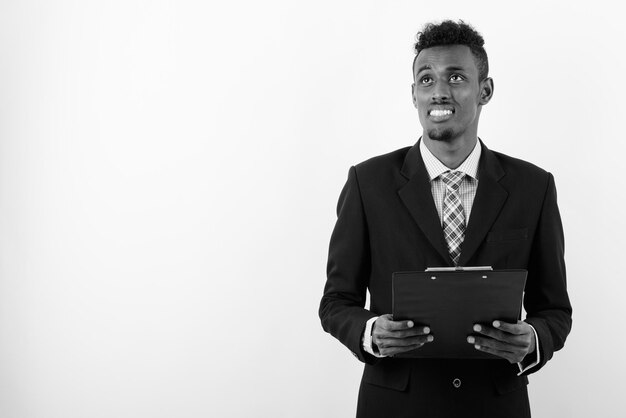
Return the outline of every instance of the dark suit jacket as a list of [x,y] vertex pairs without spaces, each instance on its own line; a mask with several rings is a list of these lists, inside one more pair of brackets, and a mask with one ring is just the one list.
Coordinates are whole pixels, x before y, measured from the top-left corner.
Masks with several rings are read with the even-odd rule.
[[[392,272],[422,270],[430,266],[452,266],[431,191],[429,178],[417,145],[371,159],[351,168],[338,202],[338,218],[330,243],[326,284],[319,311],[323,328],[347,346],[365,364],[358,410],[378,411],[370,416],[389,416],[387,393],[411,391],[432,404],[438,402],[445,410],[456,393],[464,392],[468,399],[492,399],[495,404],[499,395],[511,394],[506,405],[527,405],[526,376],[517,377],[519,369],[505,360],[460,360],[452,361],[391,358],[378,359],[362,351],[361,338],[368,318],[392,312],[391,282]],[[479,182],[459,261],[462,266],[490,265],[495,269],[528,269],[524,303],[528,321],[535,329],[539,338],[541,363],[529,372],[538,371],[563,345],[571,327],[571,307],[567,293],[564,259],[564,240],[553,178],[551,174],[531,164],[487,149],[483,144],[478,174]],[[451,383],[452,378],[463,375],[468,383],[456,389]],[[510,417],[528,415],[515,406],[518,412],[495,409]],[[420,416],[447,416],[440,409]],[[367,289],[370,293],[370,309],[364,309]],[[374,387],[385,389],[374,394],[369,391]]]

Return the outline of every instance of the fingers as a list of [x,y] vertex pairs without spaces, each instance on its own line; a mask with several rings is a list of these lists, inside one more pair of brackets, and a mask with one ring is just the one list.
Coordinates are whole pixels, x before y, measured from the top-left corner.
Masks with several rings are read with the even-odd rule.
[[508,351],[500,350],[490,347],[486,345],[475,344],[475,349],[492,354],[505,359],[509,361],[511,364],[519,362],[524,358],[522,357],[518,359],[518,356],[513,353]]
[[532,332],[529,325],[523,321],[519,321],[515,324],[505,322],[497,320],[495,320],[492,324],[494,328],[496,328],[508,333],[518,335],[522,335],[527,333]]
[[500,321],[493,321],[494,327],[479,324],[475,324],[473,330],[483,335],[467,336],[467,342],[474,345],[475,349],[493,354],[506,359],[513,363],[519,362],[528,354],[534,350],[534,335],[529,325],[520,321],[516,324],[511,324]]
[[387,314],[379,317],[375,322],[375,324],[379,324],[382,329],[389,331],[401,331],[413,328],[414,324],[412,320],[400,321],[394,321],[391,319],[391,315]]
[[[526,347],[530,342],[530,334],[515,334],[504,331],[502,327],[504,323],[500,322],[498,329],[494,328],[484,325],[479,324],[475,324],[473,328],[474,331],[487,336],[493,339],[509,344],[514,345]],[[500,321],[494,321],[495,324]]]
[[418,336],[406,338],[379,338],[374,340],[374,343],[378,346],[379,350],[383,348],[398,347],[404,347],[414,345],[422,345],[426,343],[434,341],[434,336],[430,335],[426,336],[422,335]]
[[486,338],[478,336],[467,336],[467,342],[476,346],[483,347],[487,347],[495,350],[507,352],[511,353],[515,351],[518,347],[496,340],[490,338]]
[[421,347],[427,343],[432,342],[435,338],[431,335],[425,336],[423,335],[410,338],[399,338],[401,339],[391,338],[381,339],[375,342],[381,355],[390,356],[404,352],[410,351]]
[[431,330],[428,326],[416,325],[412,320],[393,321],[391,315],[387,314],[381,316],[374,322],[372,332],[372,340],[381,355],[390,356],[413,350],[433,341],[434,337],[430,334]]
[[421,335],[428,335],[430,332],[430,327],[416,326],[411,320],[403,321],[394,321],[390,319],[391,315],[387,314],[381,316],[374,322],[373,327],[372,335],[381,338],[403,338]]
[[399,331],[393,331],[385,333],[384,336],[395,338],[405,338],[409,337],[429,335],[430,333],[430,328],[428,327],[419,326],[405,330]]
[[425,344],[416,344],[418,345],[414,345],[403,347],[392,347],[384,350],[380,350],[380,353],[388,357],[392,357],[398,354],[399,354],[417,349],[423,346]]

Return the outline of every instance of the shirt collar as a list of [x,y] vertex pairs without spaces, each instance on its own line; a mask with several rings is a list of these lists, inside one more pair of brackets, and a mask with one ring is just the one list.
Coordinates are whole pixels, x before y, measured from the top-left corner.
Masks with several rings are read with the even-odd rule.
[[[423,140],[420,140],[420,152],[431,181],[438,177],[444,173],[451,170],[432,154],[425,145]],[[474,179],[478,180],[478,165],[482,151],[482,147],[478,139],[473,150],[458,168],[454,169],[454,171],[460,171],[473,178]]]

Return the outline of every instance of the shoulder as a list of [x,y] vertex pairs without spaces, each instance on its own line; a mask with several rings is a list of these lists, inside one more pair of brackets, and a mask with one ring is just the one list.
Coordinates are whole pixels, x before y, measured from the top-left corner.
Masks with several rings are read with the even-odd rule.
[[504,175],[500,181],[502,185],[507,185],[512,189],[520,189],[530,191],[534,190],[537,194],[545,192],[551,183],[554,184],[553,176],[547,170],[527,161],[494,151],[489,151],[498,162],[504,173]]
[[358,176],[367,178],[387,175],[399,173],[404,163],[407,154],[411,147],[406,147],[381,155],[373,157],[355,165],[355,169]]
[[498,161],[507,175],[520,175],[544,178],[550,175],[550,173],[544,169],[530,162],[517,158],[495,151],[490,151]]

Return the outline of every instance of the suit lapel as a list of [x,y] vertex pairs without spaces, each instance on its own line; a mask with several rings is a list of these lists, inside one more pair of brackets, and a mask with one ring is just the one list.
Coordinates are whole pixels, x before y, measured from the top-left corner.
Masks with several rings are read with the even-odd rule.
[[453,264],[448,251],[440,221],[433,199],[429,177],[421,156],[418,141],[408,152],[406,156],[400,173],[407,178],[408,182],[399,189],[398,193],[402,201],[412,216],[431,244],[451,267]]
[[[499,181],[505,174],[495,155],[481,141],[482,153],[478,171],[479,182],[477,191],[472,208],[470,220],[467,226],[459,262],[459,266],[465,266],[474,255],[486,236],[501,210],[508,196],[508,192],[500,185]],[[409,181],[398,190],[400,198],[412,216],[431,244],[449,265],[454,265],[449,254],[438,214],[432,196],[430,180],[421,155],[418,142],[408,151],[400,173]]]
[[459,266],[465,266],[475,253],[491,228],[502,208],[508,196],[508,192],[499,184],[499,181],[505,174],[493,152],[487,149],[481,141],[482,147],[482,154],[478,173],[478,187],[472,208],[469,222],[467,226],[459,260]]

